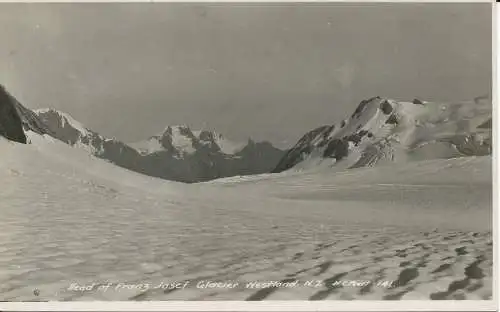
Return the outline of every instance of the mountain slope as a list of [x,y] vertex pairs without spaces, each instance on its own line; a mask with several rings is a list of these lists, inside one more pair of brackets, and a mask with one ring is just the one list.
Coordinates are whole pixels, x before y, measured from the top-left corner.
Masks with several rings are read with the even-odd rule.
[[293,168],[300,169],[318,166],[334,166],[338,169],[354,168],[389,163],[429,159],[487,155],[491,153],[491,138],[492,134],[491,123],[492,110],[490,102],[482,101],[451,103],[422,102],[418,100],[411,102],[400,102],[385,98],[375,97],[361,102],[353,114],[338,125],[323,126],[313,130],[302,137],[298,142],[280,161],[273,172],[279,172]]
[[52,131],[54,137],[70,145],[84,149],[96,156],[128,169],[155,177],[182,182],[200,182],[222,177],[270,172],[285,153],[266,142],[256,143],[250,140],[248,144],[240,144],[229,141],[219,134],[211,131],[192,131],[188,126],[169,126],[161,133],[150,138],[146,141],[128,144],[112,139],[107,138],[87,128],[67,114],[51,109],[40,109],[35,111],[39,117]]

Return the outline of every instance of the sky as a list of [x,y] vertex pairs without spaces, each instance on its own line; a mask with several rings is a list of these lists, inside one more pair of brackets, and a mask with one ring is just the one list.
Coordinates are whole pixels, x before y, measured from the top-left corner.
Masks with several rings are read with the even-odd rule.
[[459,101],[490,94],[492,70],[491,25],[491,3],[364,3],[273,3],[0,3],[0,81],[21,103],[30,108],[55,108],[68,113],[94,131],[127,142],[140,141],[160,132],[168,125],[186,124],[192,128],[214,130],[233,140],[267,140],[281,147],[290,147],[305,133],[319,126],[336,123],[348,117],[362,100],[375,96],[384,96],[398,100]]

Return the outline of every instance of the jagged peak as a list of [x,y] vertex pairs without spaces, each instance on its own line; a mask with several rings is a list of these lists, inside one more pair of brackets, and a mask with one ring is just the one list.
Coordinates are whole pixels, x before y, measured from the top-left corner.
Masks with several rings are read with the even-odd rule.
[[358,105],[354,111],[351,116],[351,120],[357,118],[369,107],[373,105],[379,105],[379,103],[389,102],[387,103],[393,102],[391,99],[378,96],[377,96],[362,100]]
[[62,112],[54,108],[37,108],[39,109],[35,109],[32,111],[39,114],[46,113],[53,113],[62,114]]
[[257,142],[250,138],[246,141],[234,141],[226,137],[220,133],[209,129],[193,130],[188,124],[179,124],[177,125],[170,125],[165,127],[163,132],[159,134],[150,137],[145,141],[130,143],[132,146],[144,149],[144,146],[153,146],[153,150],[157,150],[158,146],[166,144],[166,141],[168,145],[172,144],[176,149],[193,151],[191,150],[196,147],[196,143],[207,146],[217,146],[222,153],[230,155],[233,155],[239,152],[246,147],[260,145],[264,146],[269,145],[274,146],[268,141]]
[[53,108],[42,108],[33,110],[39,117],[43,117],[44,114],[53,114],[59,116],[61,119],[62,126],[64,127],[66,123],[68,124],[75,129],[83,134],[89,132],[89,129],[87,128],[80,122],[75,119],[69,114]]
[[61,117],[65,118],[69,120],[74,120],[76,121],[70,114],[59,110],[54,108],[41,108],[37,109],[34,109],[33,112],[35,112],[37,114],[45,114],[50,113],[59,115]]
[[219,139],[223,139],[223,136],[214,131],[206,130],[200,130],[199,132],[198,130],[197,137],[202,141],[211,141]]
[[170,125],[165,128],[166,129],[173,129],[171,130],[178,129],[190,129],[189,125],[185,124],[180,124],[176,125]]
[[190,127],[186,124],[180,124],[178,125],[170,125],[166,126],[162,132],[158,135],[156,136],[163,136],[167,135],[171,136],[175,134],[173,133],[177,133],[186,135],[192,134],[193,132]]

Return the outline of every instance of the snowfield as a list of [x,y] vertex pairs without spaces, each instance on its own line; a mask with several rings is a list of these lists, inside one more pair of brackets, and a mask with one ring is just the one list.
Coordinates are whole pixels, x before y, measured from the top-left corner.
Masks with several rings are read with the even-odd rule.
[[96,300],[327,300],[469,299],[492,300],[492,165],[490,156],[424,161],[371,168],[360,168],[334,173],[323,169],[226,179],[190,185],[151,178],[118,167],[54,140],[30,134],[31,145],[22,145],[0,138],[0,295],[1,301]]

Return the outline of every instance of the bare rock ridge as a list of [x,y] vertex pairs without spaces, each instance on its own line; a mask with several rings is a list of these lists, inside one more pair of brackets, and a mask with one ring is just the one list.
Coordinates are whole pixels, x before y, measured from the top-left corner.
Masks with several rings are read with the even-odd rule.
[[463,156],[481,156],[491,154],[492,122],[492,110],[491,101],[486,97],[476,98],[470,102],[447,103],[427,102],[416,98],[411,102],[402,102],[376,96],[361,102],[350,117],[338,125],[322,126],[307,133],[286,153],[272,172],[281,172],[292,168],[301,169],[321,165],[332,166],[344,169],[415,160],[462,157]]
[[4,136],[13,141],[21,143],[29,143],[29,135],[33,133],[41,135],[46,134],[53,135],[49,128],[41,121],[35,113],[22,105],[0,84],[0,135]]
[[27,140],[26,136],[23,130],[23,127],[21,119],[16,109],[14,102],[3,86],[0,85],[0,135],[10,140],[21,143],[26,144]]

